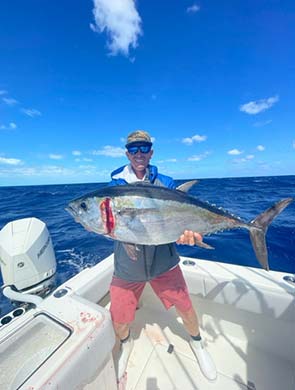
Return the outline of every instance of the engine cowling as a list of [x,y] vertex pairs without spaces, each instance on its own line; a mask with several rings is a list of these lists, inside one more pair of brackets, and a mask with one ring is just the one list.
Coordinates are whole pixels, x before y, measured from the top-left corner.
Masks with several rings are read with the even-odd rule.
[[13,221],[4,226],[0,232],[0,261],[1,269],[4,285],[14,286],[19,291],[28,290],[41,291],[47,283],[54,275],[56,271],[56,260],[52,242],[49,232],[44,222],[36,218],[32,217]]

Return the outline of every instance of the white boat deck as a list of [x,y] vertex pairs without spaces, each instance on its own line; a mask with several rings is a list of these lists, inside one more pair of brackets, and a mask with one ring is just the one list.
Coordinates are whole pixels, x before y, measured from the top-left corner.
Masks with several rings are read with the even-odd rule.
[[217,367],[218,375],[216,381],[210,382],[204,377],[188,343],[189,337],[174,309],[166,311],[148,283],[145,288],[131,329],[135,344],[129,360],[126,375],[117,387],[113,359],[118,351],[118,345],[113,349],[115,339],[109,311],[109,285],[113,272],[113,257],[111,256],[94,267],[86,269],[67,281],[35,308],[28,311],[0,328],[0,372],[0,390],[52,389],[73,390],[83,389],[88,390],[251,390],[295,390],[295,286],[283,280],[286,274],[197,259],[182,258],[181,264],[191,297],[198,314],[203,340]]
[[[216,318],[212,318],[203,312],[205,304],[193,297],[195,307],[200,309],[199,314],[202,330],[202,335],[208,350],[214,359],[218,372],[218,377],[216,381],[210,382],[202,375],[197,362],[187,342],[189,338],[182,325],[181,320],[173,309],[166,311],[148,284],[144,292],[140,307],[136,313],[136,319],[132,326],[132,334],[135,342],[133,351],[130,357],[126,376],[123,380],[120,388],[131,390],[170,390],[183,389],[188,390],[192,389],[245,390],[291,390],[295,389],[294,367],[291,363],[272,354],[265,350],[259,349],[247,342],[248,335],[244,334],[245,328],[237,324],[231,324],[232,332],[225,333],[224,329],[229,329],[227,324],[218,318],[218,327],[212,328],[212,322],[216,323]],[[239,337],[230,336],[232,333]]]

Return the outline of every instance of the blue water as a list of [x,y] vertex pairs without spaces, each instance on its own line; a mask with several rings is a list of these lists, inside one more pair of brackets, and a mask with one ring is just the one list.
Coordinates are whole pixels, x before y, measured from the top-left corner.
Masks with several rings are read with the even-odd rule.
[[[65,207],[71,199],[104,186],[103,182],[92,184],[54,185],[14,187],[0,187],[0,230],[7,223],[13,220],[33,216],[40,219],[46,223],[52,238],[55,250],[57,262],[57,281],[58,285],[84,268],[98,263],[112,252],[113,241],[85,230],[65,211]],[[251,220],[278,200],[288,197],[295,197],[295,176],[235,178],[215,179],[203,179],[189,192],[199,198],[222,207],[247,221]],[[212,251],[188,246],[179,246],[179,254],[230,263],[259,267],[253,251],[247,230],[242,229],[212,235],[203,239],[216,249]],[[281,213],[273,222],[268,230],[267,240],[270,268],[274,270],[295,273],[295,201]],[[0,312],[5,313],[11,308],[7,299],[0,294]],[[178,185],[185,181],[177,181]]]

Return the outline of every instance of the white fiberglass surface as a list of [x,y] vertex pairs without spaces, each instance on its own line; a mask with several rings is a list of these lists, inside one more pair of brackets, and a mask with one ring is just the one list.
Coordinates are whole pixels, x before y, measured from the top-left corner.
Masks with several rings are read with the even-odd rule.
[[70,331],[44,315],[39,315],[30,321],[30,322],[23,326],[3,340],[0,344],[0,389],[17,389],[69,336]]
[[243,326],[225,321],[219,323],[219,328],[214,325],[214,313],[204,313],[201,305],[199,305],[199,313],[202,334],[206,347],[215,361],[219,375],[215,382],[210,382],[202,375],[197,362],[188,344],[188,336],[182,325],[181,320],[173,309],[166,311],[158,301],[151,289],[147,285],[139,308],[136,313],[136,319],[132,326],[132,333],[135,340],[135,345],[129,361],[127,373],[127,389],[147,389],[151,390],[162,389],[168,390],[183,389],[196,389],[205,390],[209,389],[246,390],[275,390],[279,389],[294,390],[295,386],[294,363],[251,343],[248,336],[248,330]]

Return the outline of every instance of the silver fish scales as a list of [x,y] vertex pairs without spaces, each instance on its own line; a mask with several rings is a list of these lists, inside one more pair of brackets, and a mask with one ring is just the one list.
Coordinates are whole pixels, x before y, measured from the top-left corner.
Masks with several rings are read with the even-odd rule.
[[[88,230],[127,243],[137,245],[159,245],[176,241],[185,230],[192,230],[204,235],[237,228],[244,228],[249,230],[252,243],[256,256],[261,265],[265,269],[269,269],[265,235],[268,227],[272,220],[292,202],[292,198],[283,199],[258,216],[255,220],[249,222],[243,221],[239,218],[222,209],[202,201],[179,190],[172,190],[167,188],[140,182],[122,186],[108,186],[83,196],[70,202],[67,209],[72,216]],[[208,247],[205,243],[196,243],[201,246]]]

